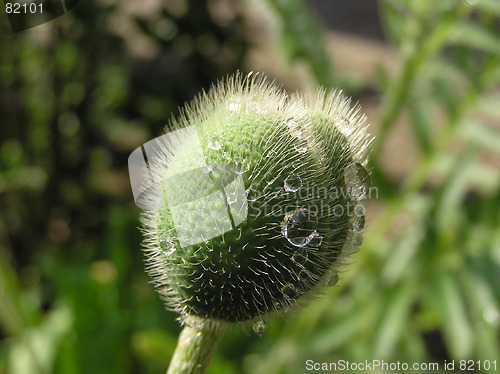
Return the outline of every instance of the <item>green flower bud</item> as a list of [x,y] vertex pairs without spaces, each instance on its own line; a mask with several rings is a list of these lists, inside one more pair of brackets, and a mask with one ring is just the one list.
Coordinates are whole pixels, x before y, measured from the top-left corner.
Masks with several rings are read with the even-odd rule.
[[314,94],[290,96],[261,76],[251,74],[246,77],[237,75],[227,79],[186,106],[178,120],[172,120],[168,126],[175,130],[149,163],[151,175],[141,197],[148,271],[167,306],[183,315],[224,322],[233,322],[264,318],[271,313],[283,312],[323,286],[336,282],[338,268],[349,249],[358,245],[364,222],[364,210],[360,202],[366,197],[369,178],[365,169],[367,149],[370,139],[366,132],[365,117],[339,93],[318,92]]

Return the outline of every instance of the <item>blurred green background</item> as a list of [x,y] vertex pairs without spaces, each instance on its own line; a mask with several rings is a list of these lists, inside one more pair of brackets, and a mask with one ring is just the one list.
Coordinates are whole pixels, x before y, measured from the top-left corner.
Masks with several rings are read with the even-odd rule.
[[226,0],[197,1],[180,0],[83,0],[68,14],[36,28],[12,34],[3,8],[0,20],[0,374],[161,373],[166,371],[180,328],[175,315],[164,310],[144,272],[138,225],[139,209],[134,205],[128,179],[127,158],[133,149],[161,134],[166,121],[182,104],[220,78],[236,71],[263,71],[292,91],[314,84],[340,88],[363,105],[375,136],[370,168],[379,196],[368,202],[364,245],[351,258],[337,285],[286,320],[276,320],[262,337],[236,326],[224,338],[208,372],[214,374],[251,374],[306,373],[306,360],[323,362],[379,360],[441,364],[455,360],[456,372],[473,372],[459,367],[459,360],[475,360],[466,365],[475,372],[494,373],[493,359],[500,368],[500,0],[384,0],[376,1]]

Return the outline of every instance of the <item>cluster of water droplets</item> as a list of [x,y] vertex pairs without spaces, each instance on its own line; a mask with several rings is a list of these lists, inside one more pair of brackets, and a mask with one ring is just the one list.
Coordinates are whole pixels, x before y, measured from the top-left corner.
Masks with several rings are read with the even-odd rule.
[[362,236],[361,232],[365,225],[365,211],[362,202],[369,197],[370,178],[366,169],[359,163],[356,162],[347,166],[344,171],[344,180],[348,197],[350,198],[354,207],[351,214],[350,220],[350,224],[346,247],[349,249],[354,249],[358,247],[362,244]]
[[[208,140],[207,144],[207,148],[220,154],[223,160],[223,163],[210,163],[208,157],[204,156],[200,164],[200,165],[204,173],[208,174],[218,172],[226,173],[226,176],[229,176],[228,181],[232,180],[232,175],[235,180],[242,175],[249,174],[251,170],[251,165],[249,161],[242,157],[237,157],[233,158],[230,154],[226,152],[222,137],[219,135],[215,135]],[[257,200],[257,194],[253,189],[249,188],[247,189],[241,188],[237,181],[236,182],[224,187],[226,199],[226,204],[231,205],[246,199],[247,202],[253,202]],[[239,105],[236,101],[233,105]]]
[[364,228],[365,222],[365,213],[364,206],[360,204],[357,204],[354,208],[352,218],[351,216],[350,225],[350,230],[353,232],[359,232]]
[[370,184],[370,179],[369,175],[367,171],[360,163],[356,162],[346,167],[344,171],[344,179],[347,192],[352,201],[361,201],[367,198],[368,196]]
[[301,123],[293,119],[290,119],[285,122],[285,124],[291,136],[295,137],[294,149],[300,154],[307,152],[308,148],[306,133],[305,129]]

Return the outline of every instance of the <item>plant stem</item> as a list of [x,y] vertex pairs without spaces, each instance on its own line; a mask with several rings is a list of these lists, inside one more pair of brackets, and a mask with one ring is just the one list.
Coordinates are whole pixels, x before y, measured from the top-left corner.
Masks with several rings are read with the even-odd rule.
[[171,360],[167,374],[204,374],[220,340],[223,334],[225,329],[223,324],[199,319],[190,318],[185,325],[179,336],[177,347]]

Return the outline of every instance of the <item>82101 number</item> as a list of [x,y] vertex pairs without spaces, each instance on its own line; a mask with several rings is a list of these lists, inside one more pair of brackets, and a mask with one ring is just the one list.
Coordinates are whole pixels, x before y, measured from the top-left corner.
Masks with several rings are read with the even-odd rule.
[[6,3],[6,13],[9,14],[22,14],[22,13],[26,14],[31,13],[31,14],[38,13],[43,13],[43,4],[41,3],[38,4],[34,3],[25,3],[23,4],[15,2],[13,3]]

